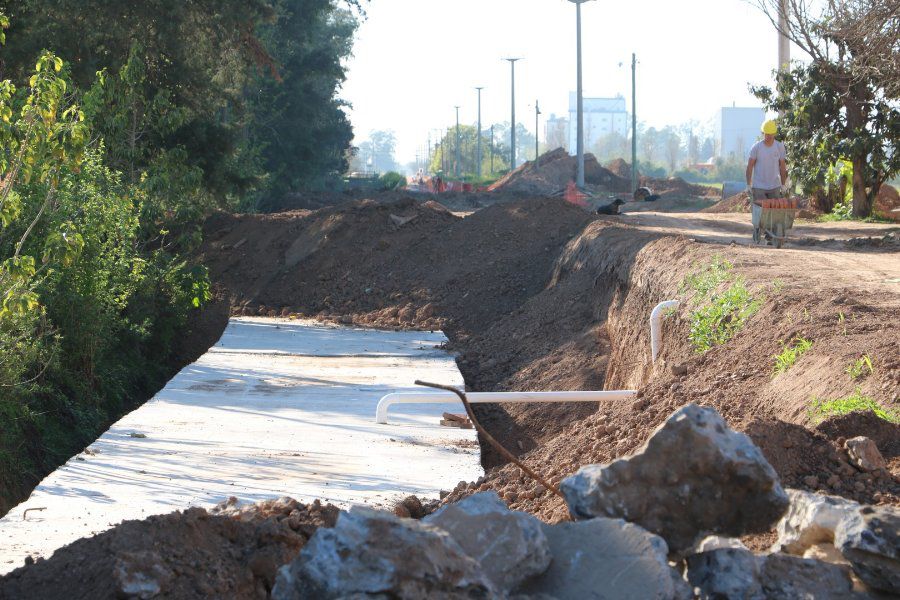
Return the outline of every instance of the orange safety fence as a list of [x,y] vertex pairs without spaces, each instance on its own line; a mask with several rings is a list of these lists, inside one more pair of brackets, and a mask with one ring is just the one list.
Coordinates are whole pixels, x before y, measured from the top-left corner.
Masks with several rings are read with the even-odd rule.
[[565,191],[564,198],[567,202],[583,207],[587,206],[586,200],[587,196],[579,191],[574,181],[570,181]]

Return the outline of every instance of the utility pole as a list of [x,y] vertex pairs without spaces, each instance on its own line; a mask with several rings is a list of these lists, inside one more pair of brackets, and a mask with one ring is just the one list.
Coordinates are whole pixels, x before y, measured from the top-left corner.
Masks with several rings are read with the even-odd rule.
[[485,88],[481,87],[476,87],[478,98],[477,129],[476,167],[476,174],[478,179],[480,180],[482,173],[482,163],[481,130],[482,126],[481,115],[481,91]]
[[522,59],[520,58],[507,58],[503,60],[509,61],[511,66],[511,116],[510,161],[510,171],[514,170],[516,166],[516,142],[515,99],[515,62]]
[[576,14],[577,72],[577,138],[576,142],[577,160],[576,185],[583,188],[585,184],[584,177],[584,149],[583,96],[582,55],[581,14],[581,4],[591,0],[568,0],[576,4]]
[[535,105],[535,168],[539,167],[539,137],[538,133],[539,129],[539,117],[541,113],[539,106],[539,102],[540,101],[536,100]]
[[788,0],[780,0],[779,18],[778,67],[778,72],[786,72],[790,66],[790,42],[787,35],[788,28],[789,8]]
[[455,175],[458,180],[460,173],[460,142],[459,119],[459,106],[455,106],[456,112],[455,146]]
[[491,133],[490,142],[490,176],[493,176],[494,170],[494,125],[492,124],[490,129]]
[[637,188],[637,130],[636,107],[636,55],[634,52],[632,55],[632,153],[631,176],[631,182],[632,194]]

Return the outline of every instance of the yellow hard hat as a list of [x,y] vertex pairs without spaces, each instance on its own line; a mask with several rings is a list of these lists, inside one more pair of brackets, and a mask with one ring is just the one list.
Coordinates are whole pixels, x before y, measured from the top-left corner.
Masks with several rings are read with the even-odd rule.
[[765,134],[771,135],[775,135],[777,132],[777,123],[773,120],[768,120],[763,123],[761,127],[761,131]]

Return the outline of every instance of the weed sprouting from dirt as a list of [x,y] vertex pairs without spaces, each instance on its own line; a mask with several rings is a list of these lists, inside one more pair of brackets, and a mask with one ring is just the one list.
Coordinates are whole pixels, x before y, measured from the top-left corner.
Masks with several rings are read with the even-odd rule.
[[847,366],[846,371],[852,380],[856,380],[867,374],[871,374],[874,373],[874,367],[872,359],[868,354],[864,354]]
[[[715,255],[710,264],[685,278],[681,285],[681,291],[694,290],[693,302],[699,306],[690,313],[690,329],[689,338],[697,352],[704,352],[717,345],[727,342],[760,307],[763,299],[751,293],[746,284],[744,278],[731,272],[733,265],[719,255]],[[719,293],[715,291],[727,282],[728,287]]]
[[871,411],[879,418],[892,423],[900,423],[900,411],[885,408],[876,402],[872,397],[863,395],[860,388],[856,388],[853,394],[846,397],[829,400],[813,399],[808,412],[810,420],[816,424],[832,416],[843,415],[858,411]]
[[680,289],[682,293],[688,290],[693,290],[696,294],[696,299],[704,299],[721,284],[729,280],[733,265],[727,260],[717,254],[712,257],[711,262],[700,270],[685,277],[681,284]]
[[774,356],[775,360],[775,364],[772,377],[785,372],[795,364],[796,360],[812,347],[813,341],[800,337],[793,339],[791,344],[786,345],[782,343],[783,351],[779,354]]

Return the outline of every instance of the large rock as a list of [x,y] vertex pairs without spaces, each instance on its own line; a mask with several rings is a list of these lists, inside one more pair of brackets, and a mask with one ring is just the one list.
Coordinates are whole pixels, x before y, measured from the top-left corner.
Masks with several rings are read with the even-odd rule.
[[535,596],[546,595],[562,600],[641,598],[642,599],[669,599],[690,597],[690,590],[667,563],[667,546],[662,539],[637,526],[618,519],[597,518],[586,521],[542,526],[553,557],[552,563],[546,572],[527,581],[518,591],[524,595]]
[[428,597],[451,599],[497,597],[491,584],[476,562],[463,551],[447,532],[434,526],[365,508],[355,507],[349,512],[341,513],[334,528],[319,528],[303,549],[297,559],[280,569],[272,593],[273,600],[334,599],[338,598],[379,596],[410,600]]
[[777,526],[778,538],[773,547],[773,551],[781,551],[801,556],[811,546],[823,543],[834,543],[835,531],[844,520],[857,517],[859,508],[857,503],[840,497],[823,495],[788,488],[787,492],[790,503],[789,508]]
[[874,441],[867,437],[863,436],[859,436],[846,440],[845,445],[851,463],[863,471],[874,471],[886,468],[886,462],[877,447]]
[[748,550],[736,548],[724,548],[690,556],[687,560],[687,577],[698,598],[707,599],[738,598],[744,600],[791,600],[799,598],[814,598],[818,600],[841,599],[849,597],[852,590],[852,582],[847,568],[819,561],[800,558],[784,554],[757,556]]
[[873,588],[900,595],[900,511],[896,507],[880,506],[876,507],[864,506],[856,512],[856,518],[843,519],[835,531],[835,545],[852,565],[854,571],[860,579]]
[[619,518],[635,523],[664,538],[673,552],[681,554],[709,534],[737,537],[747,533],[768,531],[787,509],[788,501],[774,470],[748,436],[732,431],[714,409],[690,404],[678,410],[654,432],[645,445],[630,457],[604,465],[589,465],[562,481],[561,488],[574,518],[582,519],[600,516]]
[[471,496],[459,502],[447,505],[424,520],[426,522],[446,530],[468,555],[476,560],[497,591],[510,591],[528,577],[545,572],[551,561],[549,546],[539,520],[525,513],[510,511],[495,492],[482,492]]

